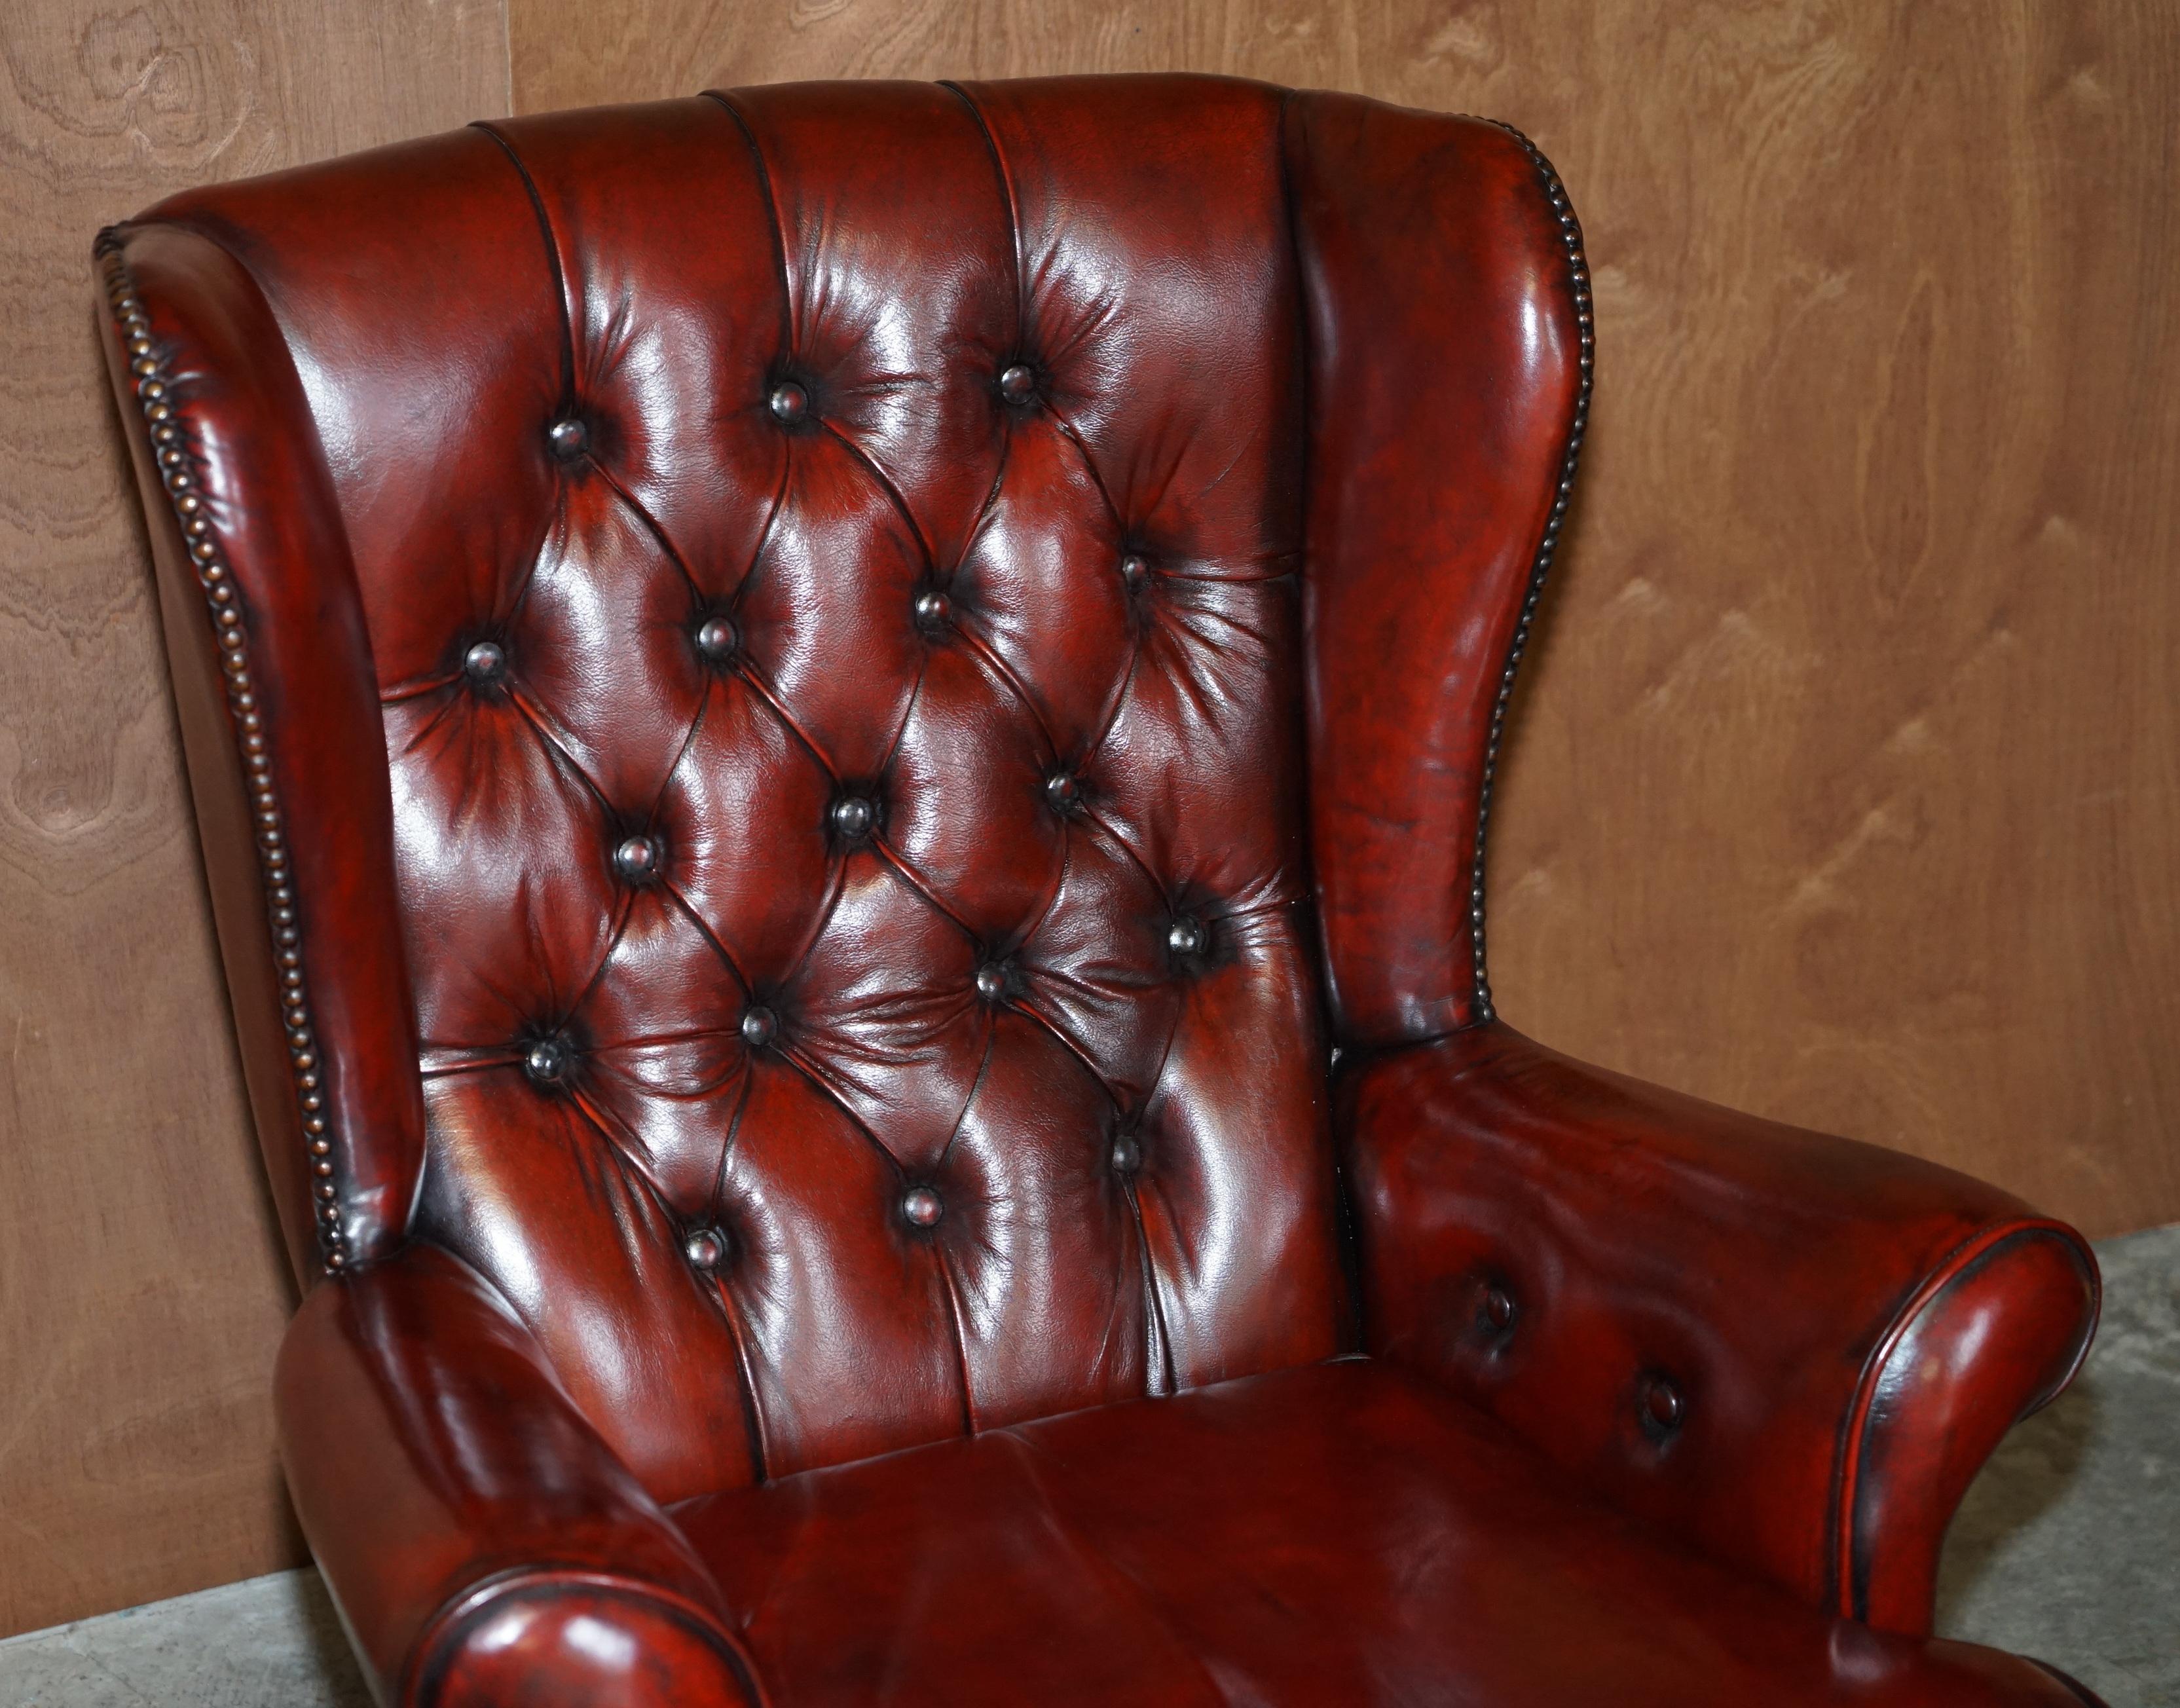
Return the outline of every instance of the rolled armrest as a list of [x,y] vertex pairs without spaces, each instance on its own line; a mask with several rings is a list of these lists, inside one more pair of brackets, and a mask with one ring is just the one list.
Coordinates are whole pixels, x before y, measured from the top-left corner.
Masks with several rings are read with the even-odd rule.
[[707,1573],[669,1519],[568,1399],[528,1331],[487,1281],[436,1247],[412,1243],[393,1258],[323,1284],[307,1298],[286,1335],[275,1376],[280,1446],[301,1523],[383,1701],[441,1708],[500,1704],[755,1705],[764,1700]]
[[1611,1500],[1832,1610],[1891,1631],[1928,1634],[1940,1543],[1961,1495],[2007,1427],[2062,1390],[2088,1348],[2100,1303],[2096,1264],[2079,1235],[1969,1176],[1896,1153],[1747,1116],[1570,1061],[1495,1022],[1363,1060],[1343,1072],[1335,1106],[1356,1220],[1367,1342],[1374,1353],[1418,1365],[1499,1418]]

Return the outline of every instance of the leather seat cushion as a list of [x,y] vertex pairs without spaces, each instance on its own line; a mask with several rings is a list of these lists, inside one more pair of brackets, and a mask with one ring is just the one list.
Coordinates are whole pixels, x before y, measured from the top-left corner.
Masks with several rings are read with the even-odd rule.
[[1347,1358],[1026,1424],[681,1503],[674,1514],[713,1570],[779,1708],[818,1703],[1489,1704],[1496,1708],[1535,1705],[2071,1704],[2078,1699],[2035,1665],[1974,1645],[1888,1637],[1813,1612],[1780,1591],[1726,1571],[1577,1494],[1498,1424],[1396,1366]]

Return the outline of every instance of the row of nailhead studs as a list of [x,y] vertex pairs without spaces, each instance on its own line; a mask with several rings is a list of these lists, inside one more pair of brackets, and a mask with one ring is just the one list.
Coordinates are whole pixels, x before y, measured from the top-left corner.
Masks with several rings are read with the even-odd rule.
[[118,235],[108,229],[96,245],[157,466],[212,618],[230,713],[240,750],[274,945],[284,1026],[308,1152],[322,1256],[329,1273],[347,1266],[346,1237],[333,1175],[333,1138],[324,1107],[320,1056],[306,1000],[292,871],[271,768],[262,715],[250,673],[239,592],[218,547],[194,476],[170,386],[150,334],[148,317],[123,259]]
[[1533,560],[1522,607],[1498,689],[1491,719],[1480,789],[1469,898],[1476,1020],[1489,1022],[1495,1015],[1486,971],[1485,924],[1485,846],[1494,783],[1509,700],[1571,498],[1590,404],[1593,381],[1594,318],[1591,286],[1578,224],[1560,179],[1548,160],[1525,135],[1510,125],[1491,120],[1520,144],[1541,177],[1566,254],[1579,332],[1579,379],[1577,401],[1548,522]]

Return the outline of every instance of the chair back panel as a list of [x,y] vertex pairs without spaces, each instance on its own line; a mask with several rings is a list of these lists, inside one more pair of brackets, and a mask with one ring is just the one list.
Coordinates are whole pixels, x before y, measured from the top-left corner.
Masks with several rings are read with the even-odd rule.
[[402,948],[414,996],[427,1139],[415,1230],[475,1263],[528,1320],[584,1410],[664,1498],[1017,1419],[1296,1363],[1335,1350],[1340,1302],[1317,943],[1301,816],[1302,314],[1282,179],[1280,91],[1209,79],[1123,79],[992,85],[814,85],[508,123],[183,199],[160,211],[239,258],[276,315],[317,425],[351,553],[383,724]]

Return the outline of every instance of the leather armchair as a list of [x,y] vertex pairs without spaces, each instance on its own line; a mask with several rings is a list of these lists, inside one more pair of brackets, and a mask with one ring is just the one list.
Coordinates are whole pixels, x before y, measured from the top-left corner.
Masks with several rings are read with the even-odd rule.
[[173,199],[98,240],[109,359],[147,506],[177,699],[254,1111],[304,1298],[276,1375],[283,1453],[302,1523],[381,1698],[405,1703],[1236,1702],[2062,1704],[2093,1699],[2035,1662],[1929,1637],[1935,1557],[1953,1504],[2003,1430],[2068,1380],[2094,1329],[2097,1274],[2080,1238],[1983,1184],[1898,1154],[1748,1119],[1566,1061],[1499,1021],[1485,975],[1484,830],[1507,698],[1566,513],[1591,391],[1592,316],[1578,225],[1549,164],[1503,127],[1217,79],[1149,77],[954,85],[812,84],[509,122]]

